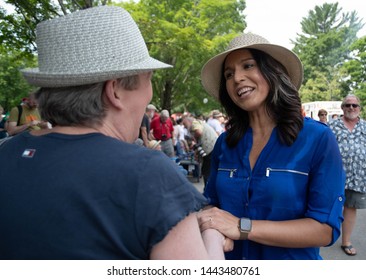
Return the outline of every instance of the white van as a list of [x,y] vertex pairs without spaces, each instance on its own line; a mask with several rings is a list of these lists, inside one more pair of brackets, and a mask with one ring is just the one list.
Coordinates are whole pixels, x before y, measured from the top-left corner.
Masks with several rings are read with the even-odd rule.
[[332,119],[333,115],[338,115],[338,117],[342,115],[343,115],[343,110],[342,112],[341,105],[342,101],[314,101],[316,102],[311,102],[303,103],[302,106],[303,111],[306,116],[312,118],[319,121],[318,112],[321,108],[322,109],[326,110],[328,113],[327,117],[327,121],[329,121]]

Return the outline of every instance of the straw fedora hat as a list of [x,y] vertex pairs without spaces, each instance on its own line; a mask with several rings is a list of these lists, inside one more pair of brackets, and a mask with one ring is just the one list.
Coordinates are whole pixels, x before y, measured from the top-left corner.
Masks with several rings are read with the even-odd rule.
[[38,68],[28,69],[23,69],[22,74],[29,83],[41,87],[63,87],[89,84],[132,75],[152,70],[172,67],[149,56],[145,42],[137,25],[128,12],[117,6],[100,6],[75,12],[65,16],[42,22],[36,28],[36,41],[38,52]]
[[161,140],[150,140],[148,144],[148,148],[153,149],[157,148],[157,147],[161,142]]
[[206,91],[217,99],[219,98],[219,90],[221,79],[222,66],[227,55],[233,51],[244,48],[248,48],[260,50],[268,54],[278,61],[286,68],[293,83],[298,90],[301,85],[303,77],[303,67],[301,62],[297,55],[288,49],[278,45],[270,44],[268,40],[258,35],[251,33],[244,33],[233,39],[225,51],[215,56],[209,60],[207,62],[202,68],[201,75],[202,84]]

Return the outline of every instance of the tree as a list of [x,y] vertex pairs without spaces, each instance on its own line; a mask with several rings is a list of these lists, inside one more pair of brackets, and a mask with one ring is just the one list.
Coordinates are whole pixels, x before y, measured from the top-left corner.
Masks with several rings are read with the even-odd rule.
[[[181,111],[185,109],[198,114],[218,106],[216,101],[205,93],[200,81],[200,71],[204,63],[210,57],[222,50],[233,37],[244,30],[245,26],[244,18],[241,13],[245,7],[245,1],[227,0],[223,1],[209,0],[194,1],[190,0],[168,0],[162,1],[142,0],[137,3],[132,2],[120,4],[129,11],[139,26],[147,44],[151,55],[158,59],[174,66],[175,68],[156,72],[154,81],[154,103],[161,109],[167,109],[171,111]],[[208,99],[207,105],[203,103],[204,98]]]
[[0,52],[0,103],[6,110],[10,110],[13,106],[18,105],[22,97],[27,96],[30,91],[35,90],[25,80],[21,74],[20,69],[27,68],[36,67],[36,60],[35,56],[36,52],[35,33],[36,26],[39,22],[72,12],[73,11],[97,5],[102,5],[112,1],[96,1],[88,0],[82,1],[70,0],[66,1],[58,0],[58,7],[53,1],[45,0],[7,0],[6,3],[13,6],[15,13],[9,14],[4,8],[0,7],[0,41],[1,45]]
[[[303,34],[300,34],[294,43],[294,52],[298,54],[304,65],[304,85],[301,90],[301,94],[304,92],[309,98],[309,91],[316,89],[321,89],[320,95],[313,95],[320,100],[339,100],[340,96],[334,89],[341,87],[339,79],[340,75],[338,71],[343,62],[350,58],[350,46],[357,38],[356,34],[364,25],[361,20],[357,17],[357,12],[346,13],[342,13],[342,9],[338,7],[338,3],[326,3],[321,6],[315,6],[314,10],[309,11],[308,17],[303,19],[301,23]],[[323,84],[315,86],[314,82]],[[312,102],[317,100],[308,100]],[[319,79],[320,75],[323,78]]]
[[[350,48],[351,52],[351,59],[345,62],[342,67],[341,72],[343,75],[343,87],[350,90],[350,92],[358,96],[361,100],[361,104],[364,109],[366,105],[366,35],[353,43]],[[363,117],[366,117],[366,111],[363,109]]]
[[0,7],[0,44],[10,49],[17,49],[25,52],[32,53],[36,53],[35,34],[36,26],[39,22],[70,13],[74,11],[100,5],[104,5],[111,2],[110,0],[59,0],[57,1],[58,5],[54,3],[56,1],[44,0],[6,0],[4,2],[14,7],[15,13],[11,14],[7,14],[6,10]]
[[[154,103],[161,108],[180,111],[184,109],[198,113],[210,110],[218,105],[216,101],[205,93],[200,81],[200,71],[204,63],[208,58],[222,50],[233,37],[245,29],[245,17],[241,14],[245,7],[245,0],[225,0],[221,1],[213,0],[163,0],[159,1],[151,0],[142,0],[138,2],[132,1],[118,4],[131,13],[139,26],[152,56],[174,66],[174,69],[157,71],[153,77]],[[0,44],[9,49],[17,49],[32,54],[36,54],[35,35],[35,26],[41,21],[72,12],[76,10],[99,5],[111,4],[110,0],[99,1],[85,0],[60,0],[56,1],[44,0],[7,0],[6,2],[14,6],[16,14],[6,15],[4,9],[0,9]],[[208,99],[207,104],[202,103],[204,98]]]
[[23,53],[16,50],[12,51],[7,50],[2,46],[0,46],[0,103],[6,111],[19,104],[22,98],[26,96],[33,88],[28,84],[20,73],[20,69],[28,67],[35,67],[36,63],[32,56],[28,56]]

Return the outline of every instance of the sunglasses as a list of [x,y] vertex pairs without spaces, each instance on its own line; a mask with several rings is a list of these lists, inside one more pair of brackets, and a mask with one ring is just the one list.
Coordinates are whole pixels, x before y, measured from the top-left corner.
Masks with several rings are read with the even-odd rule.
[[344,104],[343,106],[347,108],[351,108],[349,107],[356,108],[361,106],[358,104]]
[[327,114],[321,114],[318,116],[327,116]]

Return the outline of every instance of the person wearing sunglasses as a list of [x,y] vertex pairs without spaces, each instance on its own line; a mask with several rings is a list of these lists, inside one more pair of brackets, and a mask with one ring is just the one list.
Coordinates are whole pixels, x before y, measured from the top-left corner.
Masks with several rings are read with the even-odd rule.
[[365,160],[366,154],[366,121],[360,118],[361,109],[360,100],[357,96],[350,94],[345,97],[341,105],[343,112],[343,116],[328,123],[334,133],[337,139],[342,157],[345,171],[346,171],[345,196],[346,197],[343,211],[344,221],[342,225],[342,243],[341,247],[345,254],[352,256],[357,254],[356,249],[352,246],[351,237],[356,221],[356,213],[357,209],[366,209],[366,164]]
[[324,109],[320,109],[318,112],[319,121],[323,123],[327,124],[327,116],[328,114],[326,110]]

